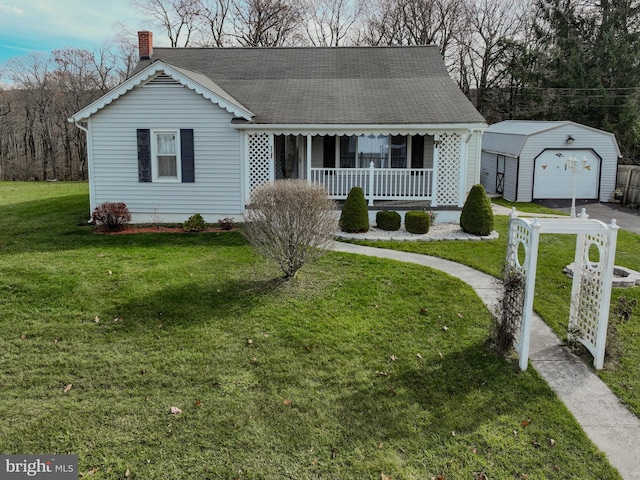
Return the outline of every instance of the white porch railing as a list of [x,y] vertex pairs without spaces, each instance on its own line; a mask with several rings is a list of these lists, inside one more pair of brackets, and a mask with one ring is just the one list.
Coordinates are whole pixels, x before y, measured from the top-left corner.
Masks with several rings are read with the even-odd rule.
[[310,181],[324,185],[327,189],[330,197],[336,199],[345,199],[353,186],[361,187],[370,205],[373,205],[373,200],[432,200],[433,190],[433,169],[413,169],[375,168],[372,161],[369,168],[311,168]]

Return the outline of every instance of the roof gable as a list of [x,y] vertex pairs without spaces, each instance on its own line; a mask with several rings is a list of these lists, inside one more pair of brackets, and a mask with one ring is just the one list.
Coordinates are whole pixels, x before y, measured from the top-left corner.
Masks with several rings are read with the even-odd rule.
[[249,120],[253,117],[253,113],[224,90],[204,75],[171,65],[165,62],[158,60],[141,69],[130,78],[115,88],[69,118],[70,123],[84,120],[136,87],[143,86],[160,77],[169,77],[183,86],[192,90],[239,118]]

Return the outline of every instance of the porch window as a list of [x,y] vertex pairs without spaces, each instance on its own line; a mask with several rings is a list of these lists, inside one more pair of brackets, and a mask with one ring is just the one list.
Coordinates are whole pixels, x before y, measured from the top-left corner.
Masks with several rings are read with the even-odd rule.
[[354,136],[341,136],[339,143],[340,168],[368,168],[372,161],[375,168],[407,168],[408,164],[408,137],[400,135],[395,136],[383,135],[366,135]]
[[390,139],[391,147],[390,158],[391,164],[391,168],[407,168],[407,137],[399,135],[397,136],[391,136]]
[[350,136],[340,136],[340,168],[356,168],[356,151],[357,147],[358,139],[359,138],[354,135]]

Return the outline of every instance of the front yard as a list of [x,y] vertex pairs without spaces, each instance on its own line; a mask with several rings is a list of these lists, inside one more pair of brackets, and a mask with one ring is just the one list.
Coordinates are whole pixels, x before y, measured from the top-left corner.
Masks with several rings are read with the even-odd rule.
[[[78,453],[82,478],[197,479],[241,478],[414,479],[437,478],[545,479],[620,478],[590,442],[553,393],[532,369],[520,374],[516,363],[497,358],[486,346],[491,316],[471,289],[457,279],[422,267],[334,252],[301,270],[295,282],[280,283],[278,268],[255,255],[239,233],[94,235],[86,224],[88,198],[86,184],[0,184],[0,452],[5,453]],[[501,238],[496,242],[411,245],[402,246],[460,259],[497,275],[504,255],[505,223],[500,220]],[[553,274],[539,310],[557,330],[563,323],[561,302],[564,280]],[[622,358],[605,376],[611,384],[634,375]],[[637,251],[637,238],[622,234],[619,251]],[[630,342],[634,320],[619,328],[623,342]],[[558,253],[568,246],[555,238],[546,248]],[[552,274],[552,267],[544,267],[538,277]]]

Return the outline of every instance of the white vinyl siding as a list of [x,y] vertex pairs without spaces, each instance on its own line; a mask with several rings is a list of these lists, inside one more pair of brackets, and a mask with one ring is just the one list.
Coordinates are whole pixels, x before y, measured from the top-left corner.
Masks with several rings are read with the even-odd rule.
[[[90,123],[93,154],[92,206],[108,201],[125,202],[137,222],[149,221],[151,215],[160,215],[162,221],[171,221],[200,212],[206,219],[221,216],[240,215],[243,209],[243,189],[241,157],[242,133],[230,127],[233,115],[191,90],[180,85],[148,85],[136,88],[93,115]],[[138,176],[136,129],[151,129],[154,144],[154,132],[175,132],[177,136],[177,155],[179,155],[179,129],[194,129],[195,183],[180,183],[176,181],[168,183],[139,183]],[[157,175],[157,165],[152,165],[153,175]],[[177,164],[177,175],[181,174]]]

